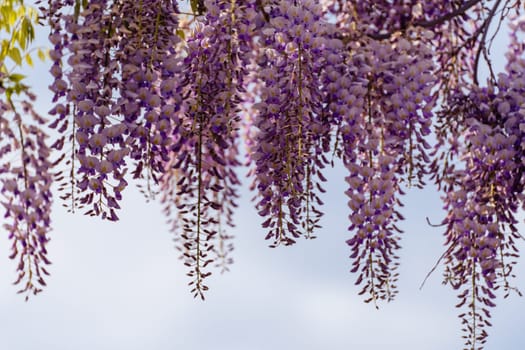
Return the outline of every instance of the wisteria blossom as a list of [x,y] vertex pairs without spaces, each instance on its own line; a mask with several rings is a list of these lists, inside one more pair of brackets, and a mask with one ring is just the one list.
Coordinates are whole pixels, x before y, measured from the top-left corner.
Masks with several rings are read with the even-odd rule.
[[324,178],[320,172],[324,165],[323,154],[328,154],[330,126],[323,122],[323,95],[320,89],[321,83],[318,74],[328,54],[329,38],[323,37],[330,29],[330,24],[321,19],[321,8],[312,1],[307,1],[291,6],[285,1],[279,1],[268,13],[271,18],[261,29],[261,46],[256,58],[260,80],[260,102],[255,106],[256,110],[254,125],[258,130],[255,135],[256,145],[252,151],[251,158],[255,166],[253,170],[254,184],[258,192],[257,207],[260,215],[266,219],[262,226],[269,229],[266,238],[274,241],[273,245],[283,244],[290,245],[301,235],[311,236],[318,223],[321,213],[317,208],[322,202],[317,193],[323,191],[319,184]]
[[[14,51],[0,58],[0,199],[5,219],[3,226],[10,239],[22,293],[38,293],[45,284],[53,184],[57,184],[59,199],[70,209],[116,222],[126,188],[134,181],[149,200],[160,198],[187,274],[192,295],[204,299],[212,270],[228,271],[233,260],[232,226],[241,182],[238,168],[245,164],[266,241],[273,247],[298,244],[301,238],[314,239],[322,226],[325,168],[340,162],[344,169],[348,232],[341,232],[348,246],[349,268],[365,300],[377,306],[395,299],[405,216],[402,200],[407,188],[423,188],[429,180],[441,191],[446,217],[438,225],[444,232],[445,246],[442,258],[444,282],[457,290],[466,350],[483,349],[499,290],[521,293],[513,286],[513,269],[519,258],[519,210],[524,208],[525,56],[523,6],[522,1],[480,1],[403,0],[389,1],[295,0],[192,0],[188,1],[52,0],[36,2],[49,28],[50,88],[54,103],[46,120],[35,113],[29,88],[19,82],[24,78],[10,71],[3,60],[20,60]],[[491,45],[509,23],[510,40],[504,71],[494,69]],[[489,73],[485,82],[480,78],[482,68]]]
[[0,102],[0,133],[2,137],[0,141],[0,203],[4,212],[2,226],[11,242],[11,253],[10,258],[17,262],[17,278],[14,283],[22,286],[18,293],[26,293],[26,301],[29,295],[41,292],[46,283],[44,277],[49,274],[45,267],[51,263],[48,258],[46,246],[49,240],[51,206],[52,202],[51,186],[53,181],[53,177],[48,136],[41,130],[45,120],[35,112],[32,106],[31,97],[27,100],[21,100],[20,105],[21,109],[14,109],[12,105]]
[[256,16],[254,2],[247,1],[238,5],[233,2],[217,0],[206,2],[207,13],[196,20],[187,41],[184,58],[178,63],[180,74],[169,93],[185,96],[185,100],[173,112],[176,127],[172,135],[172,146],[161,183],[162,197],[166,212],[171,215],[174,209],[176,216],[171,218],[172,230],[176,235],[177,246],[185,265],[189,267],[190,286],[194,295],[204,298],[203,292],[209,288],[202,281],[212,273],[205,270],[212,262],[224,272],[233,261],[230,255],[233,248],[227,228],[233,226],[233,211],[236,206],[237,190],[240,182],[234,169],[239,163],[238,137],[240,124],[239,113],[240,94],[244,87],[244,78],[247,73],[240,58],[248,55],[249,46],[243,45],[241,40],[249,40],[248,33],[256,27],[250,20]]

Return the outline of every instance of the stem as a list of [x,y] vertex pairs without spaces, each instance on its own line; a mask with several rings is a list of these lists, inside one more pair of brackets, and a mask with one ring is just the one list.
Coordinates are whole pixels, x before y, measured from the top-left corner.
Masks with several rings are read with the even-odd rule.
[[[24,142],[24,137],[21,120],[19,119],[17,122],[21,146],[21,156],[23,172],[24,180],[24,188],[26,192],[29,187],[28,180],[28,173],[26,165],[26,155]],[[33,274],[32,267],[31,255],[30,242],[30,226],[26,222],[26,247],[24,247],[27,252],[26,256],[27,258],[28,280],[26,288],[32,285],[32,278]],[[24,208],[26,219],[26,221],[29,216],[28,207],[24,200]]]
[[[233,28],[235,21],[235,14],[234,9],[235,11],[236,0],[231,0],[230,7],[230,12],[231,22],[229,28],[229,39],[227,43],[227,49],[230,67],[226,71],[227,76],[226,78],[228,89],[228,97],[226,101],[225,111],[226,115],[230,115],[230,108],[231,108],[230,104],[232,97],[232,90],[233,84],[232,73],[234,69],[233,62],[233,57],[234,59],[232,45],[233,32]],[[230,128],[230,124],[228,124],[228,128]]]
[[472,329],[471,338],[472,346],[472,350],[475,350],[476,338],[476,291],[475,286],[476,288],[475,279],[476,276],[475,271],[475,263],[473,259],[472,260],[472,275],[471,277],[472,281],[471,285],[472,291],[471,310],[472,322]]
[[278,202],[279,207],[278,220],[279,234],[278,243],[282,242],[284,239],[283,231],[284,229],[283,224],[283,220],[282,201],[281,197],[279,197],[279,204]]
[[377,304],[377,297],[375,289],[375,273],[373,268],[374,262],[373,258],[372,257],[372,253],[370,247],[367,248],[369,248],[368,259],[368,268],[370,276],[370,286],[371,290],[370,291],[374,304],[375,308],[377,309],[379,308]]
[[302,119],[303,107],[302,80],[302,48],[299,42],[298,49],[298,81],[299,103],[299,108],[298,115],[299,119],[298,126],[298,158],[301,159],[302,157],[302,125],[303,121]]
[[155,22],[154,37],[152,45],[153,47],[152,53],[150,57],[149,65],[150,69],[154,70],[153,69],[152,64],[153,66],[153,61],[156,55],[157,44],[158,36],[159,31],[162,8],[158,10]]
[[313,227],[310,226],[310,187],[311,181],[310,166],[308,165],[306,169],[306,234],[306,238],[311,238],[311,234],[313,233]]
[[71,167],[70,171],[71,181],[71,207],[72,213],[75,213],[75,187],[76,183],[75,178],[75,155],[76,151],[75,147],[76,143],[75,141],[76,139],[75,134],[76,136],[76,130],[74,117],[76,114],[76,106],[73,107],[74,111],[74,112],[72,116],[73,121],[72,122],[72,138],[71,163]]
[[414,148],[413,139],[413,125],[411,121],[409,124],[409,151],[408,158],[409,162],[408,177],[408,186],[410,187],[412,182],[414,165],[413,162],[413,152]]
[[202,276],[200,268],[200,252],[201,254],[200,245],[201,223],[202,190],[202,113],[199,113],[198,120],[199,118],[199,127],[197,159],[198,188],[197,199],[197,213],[196,242],[196,265],[197,283],[196,287],[202,298],[202,289],[201,291]]
[[142,16],[143,0],[139,0],[139,7],[137,16],[138,26],[138,41],[141,42],[142,42],[142,32],[143,28],[142,23]]

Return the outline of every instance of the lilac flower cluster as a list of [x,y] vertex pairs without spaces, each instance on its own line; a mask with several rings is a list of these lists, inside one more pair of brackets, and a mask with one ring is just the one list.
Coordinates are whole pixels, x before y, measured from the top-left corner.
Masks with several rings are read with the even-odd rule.
[[44,276],[49,274],[44,265],[51,264],[48,259],[46,246],[49,239],[51,205],[52,201],[51,186],[53,178],[52,172],[53,166],[50,160],[50,149],[47,143],[47,136],[42,130],[43,120],[34,110],[30,101],[23,100],[19,103],[22,109],[21,113],[10,103],[0,102],[0,170],[0,203],[5,213],[3,227],[8,233],[8,237],[11,242],[11,259],[16,259],[18,277],[14,284],[23,284],[18,293],[25,293],[27,299],[30,294],[38,294],[46,284]]
[[233,167],[239,165],[237,143],[239,123],[238,111],[239,95],[242,91],[245,72],[239,57],[247,57],[247,46],[241,44],[240,40],[248,40],[250,21],[254,11],[254,4],[250,2],[237,3],[233,1],[214,0],[205,2],[207,11],[205,15],[197,20],[190,36],[187,40],[186,55],[181,63],[181,74],[176,88],[185,98],[176,114],[177,121],[170,156],[162,182],[163,201],[168,215],[175,206],[179,216],[172,220],[172,229],[177,235],[176,240],[184,262],[190,269],[188,276],[192,278],[190,285],[195,296],[203,297],[203,292],[208,288],[202,281],[212,273],[206,271],[207,266],[214,262],[225,272],[232,260],[229,254],[232,249],[231,236],[227,234],[225,226],[233,226],[232,215],[236,206],[237,188],[240,183]]
[[257,61],[261,85],[260,90],[260,101],[256,106],[258,113],[254,120],[254,125],[258,130],[254,137],[256,141],[251,156],[255,166],[253,170],[254,184],[258,191],[257,207],[260,215],[266,219],[262,226],[268,229],[267,239],[274,239],[273,247],[280,244],[291,245],[304,233],[309,238],[318,224],[321,213],[317,208],[322,202],[317,193],[324,191],[320,185],[324,178],[321,172],[325,162],[323,155],[329,148],[329,138],[330,126],[321,119],[324,98],[318,88],[321,84],[319,72],[322,67],[327,44],[324,35],[330,25],[322,20],[321,8],[312,1],[305,1],[291,3],[287,1],[276,1],[272,6],[268,6],[270,20],[261,31],[260,53]]
[[[180,39],[174,34],[177,27],[177,6],[172,2],[127,2],[93,1],[76,14],[64,14],[59,4],[54,3],[49,18],[56,28],[49,38],[55,47],[51,55],[56,61],[51,70],[56,79],[51,88],[55,93],[55,100],[61,100],[50,113],[58,116],[52,125],[64,133],[69,132],[69,142],[73,144],[70,165],[71,182],[74,187],[62,198],[71,200],[73,209],[78,203],[91,206],[87,213],[112,220],[118,219],[115,210],[120,208],[118,202],[127,183],[124,177],[128,169],[127,158],[130,157],[137,162],[133,174],[136,179],[142,177],[145,168],[148,180],[157,181],[167,154],[173,122],[172,116],[181,97],[170,96],[176,67],[171,58]],[[65,51],[69,51],[68,63],[70,70],[62,73],[60,60]],[[69,131],[67,115],[73,116],[71,131]],[[63,138],[55,144],[60,149],[64,143]],[[75,199],[76,189],[83,195]]]
[[177,92],[176,86],[179,70],[178,60],[175,54],[181,39],[175,34],[178,28],[177,5],[172,1],[142,1],[136,2],[123,2],[118,11],[126,14],[118,28],[120,35],[116,48],[115,60],[121,65],[121,76],[119,80],[119,97],[116,102],[118,111],[123,117],[122,123],[129,131],[129,135],[126,139],[126,144],[131,150],[131,158],[137,162],[133,174],[135,178],[146,177],[148,188],[151,182],[157,183],[163,171],[163,164],[167,161],[173,128],[179,121],[173,118],[181,102],[181,96]]
[[[386,39],[399,35],[404,36],[409,40],[416,40],[424,42],[434,49],[432,54],[440,69],[435,70],[434,74],[438,76],[435,92],[446,100],[449,92],[476,79],[477,64],[475,62],[482,51],[480,46],[475,50],[476,43],[491,19],[487,18],[480,1],[469,1],[413,0],[401,1],[347,2],[336,0],[321,1],[330,18],[334,18],[337,26],[347,40],[360,42],[367,37],[376,40]],[[478,44],[483,45],[482,41]]]
[[397,258],[395,251],[400,248],[398,241],[401,230],[396,223],[403,218],[397,209],[400,204],[398,196],[404,194],[400,186],[403,181],[420,186],[429,160],[427,153],[428,145],[426,137],[430,132],[431,111],[434,104],[431,94],[433,66],[428,48],[421,44],[413,44],[402,37],[391,42],[368,41],[367,46],[354,45],[350,47],[351,68],[346,75],[332,74],[333,80],[327,87],[336,93],[331,106],[336,120],[340,119],[338,132],[344,163],[349,172],[347,178],[351,225],[349,229],[356,234],[347,242],[352,250],[353,267],[351,272],[358,272],[357,284],[364,283],[361,293],[369,294],[368,302],[383,299],[391,300],[395,294]]
[[[476,73],[483,57],[488,63],[487,34],[498,12],[505,17],[513,2],[495,2],[491,8],[479,1],[400,0],[396,1],[351,2],[336,0],[191,0],[194,13],[185,23],[175,1],[73,0],[50,0],[43,14],[49,20],[54,100],[51,125],[62,135],[51,147],[61,151],[64,169],[58,176],[63,199],[71,202],[71,209],[88,205],[87,213],[114,220],[128,177],[147,180],[146,194],[155,193],[154,185],[160,184],[161,198],[189,276],[193,295],[203,297],[211,263],[225,271],[231,262],[231,238],[226,228],[232,226],[239,182],[237,174],[241,117],[245,118],[250,129],[246,133],[256,205],[272,246],[294,244],[299,237],[312,238],[320,225],[323,185],[323,168],[334,158],[341,158],[345,167],[351,237],[348,241],[353,269],[367,301],[390,300],[395,296],[402,215],[399,210],[404,185],[421,188],[428,173],[445,194],[447,250],[444,255],[447,281],[460,291],[460,305],[469,309],[462,315],[469,349],[483,344],[496,289],[512,290],[508,281],[517,257],[516,211],[524,205],[525,69],[522,35],[523,19],[513,23],[507,69],[497,79],[493,71],[487,88],[480,87]],[[0,187],[15,255],[19,260],[20,279],[29,277],[25,291],[37,292],[45,257],[49,217],[51,169],[44,133],[2,102],[0,108]],[[430,155],[428,140],[436,110],[436,151]],[[7,162],[6,154],[22,156],[18,162]],[[35,114],[35,126],[43,123]],[[28,103],[24,112],[32,114]]]
[[383,39],[388,37],[395,32],[403,32],[410,28],[418,27],[433,28],[438,27],[445,23],[451,23],[455,21],[460,21],[469,16],[466,12],[478,6],[479,1],[466,1],[416,0],[378,1],[368,2],[364,1],[352,3],[348,3],[335,0],[322,0],[327,9],[334,13],[348,15],[352,21],[356,21],[355,28],[362,33],[378,39]]
[[[494,306],[495,291],[502,284],[506,289],[510,288],[507,278],[511,273],[513,262],[507,260],[515,257],[513,240],[517,238],[515,213],[517,209],[517,199],[514,193],[515,187],[516,154],[517,136],[501,125],[509,122],[507,107],[503,107],[500,98],[509,103],[505,91],[501,89],[499,97],[484,89],[471,93],[464,102],[463,116],[467,126],[463,136],[466,147],[460,150],[461,158],[466,167],[454,171],[447,180],[445,202],[445,209],[449,212],[445,222],[448,249],[445,254],[445,281],[460,291],[458,308],[466,304],[468,311],[461,316],[467,330],[466,346],[473,346],[483,344],[487,335],[485,327],[491,325],[489,321],[490,313],[487,308]],[[503,115],[497,115],[498,111],[505,111]]]
[[459,307],[465,306],[468,310],[460,315],[466,331],[465,344],[468,348],[484,344],[487,336],[486,327],[491,325],[489,308],[495,306],[496,291],[501,287],[507,292],[515,289],[509,282],[518,254],[516,240],[522,238],[517,231],[516,215],[520,201],[523,207],[524,166],[523,162],[525,130],[523,121],[525,104],[525,61],[523,57],[523,46],[517,37],[523,22],[518,21],[511,26],[513,32],[506,73],[500,74],[497,81],[490,82],[487,88],[475,87],[468,95],[458,92],[449,102],[449,108],[457,114],[463,127],[454,129],[458,141],[452,143],[447,158],[451,164],[442,172],[446,175],[436,177],[445,190],[445,205],[448,215],[444,221],[448,248],[444,256],[446,266],[445,281],[459,291]]
[[[123,125],[113,125],[110,119],[113,107],[112,91],[119,85],[116,76],[118,65],[110,58],[114,39],[113,22],[116,8],[109,9],[109,1],[93,1],[80,13],[71,15],[61,14],[61,4],[55,4],[54,11],[49,17],[55,20],[57,30],[51,34],[50,39],[55,46],[51,56],[56,60],[51,70],[56,79],[50,89],[55,92],[55,99],[60,101],[50,113],[57,116],[51,127],[58,127],[62,133],[68,133],[68,140],[72,145],[71,158],[68,162],[72,188],[62,198],[71,200],[72,211],[78,204],[91,206],[87,213],[93,215],[99,215],[110,220],[117,220],[115,209],[119,208],[117,201],[126,183],[123,177],[124,173],[122,160],[126,152],[123,148],[122,134],[127,130]],[[71,70],[64,72],[60,71],[60,60],[65,49],[70,53],[67,62]],[[54,145],[61,149],[64,143],[65,135],[60,142]],[[81,194],[79,198],[74,197],[77,191]],[[71,127],[68,118],[70,114],[72,118]],[[62,27],[66,32],[60,32]],[[60,21],[66,23],[61,26]]]

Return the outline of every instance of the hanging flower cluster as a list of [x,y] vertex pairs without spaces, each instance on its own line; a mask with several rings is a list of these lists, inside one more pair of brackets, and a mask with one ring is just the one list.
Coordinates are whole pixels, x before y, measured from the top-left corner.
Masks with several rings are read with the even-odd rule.
[[254,137],[256,141],[251,156],[255,166],[252,173],[255,178],[253,186],[258,190],[257,206],[260,215],[266,219],[262,226],[268,229],[267,239],[274,239],[273,247],[280,244],[291,245],[300,235],[312,236],[314,228],[319,227],[318,223],[321,213],[317,208],[322,202],[317,193],[324,191],[319,182],[324,181],[321,170],[326,162],[323,155],[329,151],[329,133],[332,127],[322,119],[323,96],[319,88],[322,84],[318,73],[322,68],[329,43],[324,37],[329,25],[322,20],[321,8],[312,1],[301,1],[291,4],[287,1],[279,1],[269,8],[270,21],[263,26],[260,41],[260,51],[257,61],[261,86],[260,91],[261,102],[256,105],[257,113],[253,124],[258,130]]
[[116,44],[115,60],[120,64],[122,76],[118,88],[120,97],[116,100],[117,109],[123,117],[122,129],[129,130],[129,136],[125,137],[126,144],[130,149],[130,157],[137,162],[133,173],[135,178],[146,177],[147,185],[157,182],[163,171],[163,163],[167,161],[173,126],[179,122],[173,117],[182,100],[175,87],[179,67],[175,55],[180,39],[175,33],[178,27],[177,6],[171,1],[144,1],[124,2],[118,8],[119,13],[126,13],[118,29],[120,36]]
[[[25,83],[25,76],[19,73],[19,69],[25,63],[31,65],[33,61],[29,44],[34,37],[34,27],[37,23],[38,12],[21,1],[10,1],[1,3],[0,24],[1,49],[0,54],[0,211],[2,218],[0,226],[7,234],[11,247],[10,259],[16,261],[17,278],[14,283],[20,287],[18,293],[25,294],[26,301],[31,294],[38,294],[46,284],[45,277],[48,273],[46,266],[50,264],[47,253],[47,247],[51,222],[50,218],[52,199],[51,186],[53,178],[53,162],[45,127],[46,120],[35,111],[33,104],[35,97]],[[39,57],[44,53],[38,49]]]
[[422,43],[411,43],[402,37],[392,42],[377,43],[373,41],[351,57],[355,77],[350,89],[354,92],[351,99],[350,108],[342,125],[342,145],[345,163],[349,173],[347,177],[351,224],[350,229],[356,234],[347,242],[352,249],[353,271],[359,273],[357,283],[364,283],[361,293],[368,293],[370,302],[379,299],[391,300],[395,294],[396,268],[398,264],[395,251],[400,248],[398,241],[401,231],[396,222],[404,217],[399,212],[399,195],[403,194],[401,183],[406,181],[420,187],[429,158],[426,151],[430,147],[425,138],[430,133],[431,113],[434,103],[431,92],[434,81],[432,73],[433,65],[429,49]]
[[451,164],[443,177],[436,177],[446,190],[445,205],[448,215],[444,221],[448,248],[444,255],[446,267],[444,281],[459,291],[459,302],[457,306],[467,308],[460,316],[464,325],[466,346],[472,348],[484,345],[487,336],[486,327],[490,325],[490,308],[495,306],[496,291],[501,287],[507,294],[512,290],[519,291],[510,285],[509,278],[513,276],[512,270],[518,256],[516,241],[522,237],[517,231],[516,212],[523,205],[524,167],[523,163],[525,130],[523,120],[525,105],[525,61],[522,57],[524,47],[518,39],[521,21],[512,25],[513,31],[511,49],[508,54],[507,72],[501,74],[495,83],[489,82],[488,88],[476,88],[466,96],[459,92],[449,103],[451,109],[458,113],[462,127],[455,130],[460,143],[453,142],[449,157]]
[[[55,47],[51,54],[55,61],[52,70],[55,80],[51,88],[55,93],[55,99],[60,101],[50,113],[59,116],[52,125],[68,136],[68,141],[73,145],[72,158],[67,160],[71,177],[70,181],[73,186],[62,198],[71,200],[71,210],[75,209],[78,201],[82,206],[87,205],[91,206],[87,213],[93,215],[100,215],[111,220],[117,220],[115,209],[120,207],[117,203],[123,182],[122,157],[114,157],[113,154],[121,150],[123,128],[112,124],[109,118],[113,104],[112,93],[119,83],[114,76],[118,71],[118,67],[111,59],[110,55],[112,36],[114,35],[113,22],[114,12],[107,12],[108,1],[95,1],[81,14],[64,15],[60,11],[60,4],[55,4],[49,17],[56,20],[57,31],[51,34],[50,38]],[[66,50],[70,53],[67,60],[70,70],[63,72],[61,58]],[[56,144],[57,148],[62,148],[64,137]],[[65,33],[59,24],[62,19]],[[112,184],[111,180],[118,181]],[[77,191],[80,197],[76,198]],[[67,119],[70,114],[72,119]]]
[[[118,219],[115,210],[120,208],[118,202],[127,183],[124,177],[128,169],[129,157],[136,162],[133,174],[135,178],[147,177],[148,184],[158,179],[167,156],[176,102],[180,102],[180,96],[168,96],[172,89],[175,65],[170,59],[180,39],[174,33],[177,27],[176,5],[169,1],[141,1],[137,2],[93,1],[81,12],[70,14],[57,2],[51,6],[49,17],[55,29],[49,38],[55,47],[51,55],[55,62],[51,70],[55,80],[51,88],[55,93],[55,99],[60,101],[51,112],[58,117],[52,126],[58,127],[62,133],[67,133],[73,148],[69,161],[72,187],[62,198],[71,200],[72,210],[78,203],[91,206],[87,213],[112,220]],[[62,72],[64,51],[69,52],[68,71]],[[60,149],[64,142],[64,137],[56,144]],[[67,115],[72,115],[72,123],[67,119]],[[82,196],[74,198],[78,190]]]
[[29,295],[39,293],[46,284],[44,276],[49,274],[45,266],[51,263],[47,257],[46,245],[49,240],[48,233],[50,229],[50,216],[52,200],[51,187],[53,177],[50,156],[50,149],[47,143],[47,135],[43,132],[42,127],[45,121],[34,111],[30,100],[24,100],[20,102],[22,110],[13,109],[15,104],[0,102],[0,203],[4,213],[3,227],[8,233],[11,244],[11,259],[17,260],[17,271],[18,277],[15,283],[23,285],[18,293],[25,293],[27,299]]
[[212,273],[206,270],[212,262],[224,272],[232,262],[230,253],[233,248],[226,230],[228,226],[233,226],[232,214],[236,206],[237,188],[240,183],[234,168],[239,165],[238,156],[239,103],[246,71],[242,64],[241,57],[246,57],[249,47],[241,44],[240,40],[249,40],[248,34],[255,24],[251,23],[254,13],[254,3],[218,0],[206,2],[207,13],[197,20],[187,41],[186,55],[180,63],[181,73],[172,91],[186,97],[175,114],[176,128],[172,134],[173,142],[169,160],[165,165],[165,175],[162,180],[163,201],[166,211],[170,216],[175,206],[178,215],[170,221],[184,262],[190,269],[188,276],[192,278],[190,285],[194,294],[204,298],[203,293],[208,288],[202,281]]
[[[522,19],[513,23],[506,72],[496,77],[488,54],[489,27],[513,9],[519,12],[519,1],[502,2],[417,0],[348,2],[339,0],[190,0],[192,12],[180,11],[176,1],[51,0],[40,8],[50,26],[53,104],[51,126],[60,135],[50,147],[61,152],[58,162],[51,162],[41,118],[32,112],[30,104],[22,103],[24,113],[34,117],[27,123],[11,104],[0,102],[0,192],[7,219],[6,227],[13,242],[13,256],[19,259],[19,280],[26,280],[25,292],[38,292],[44,280],[49,223],[51,172],[54,166],[62,198],[72,210],[86,206],[87,213],[114,221],[130,177],[136,180],[149,199],[159,192],[195,296],[203,298],[212,265],[226,272],[233,259],[230,233],[240,182],[236,170],[239,163],[241,135],[245,135],[255,204],[272,247],[295,244],[299,238],[313,238],[322,218],[323,168],[340,158],[345,168],[351,237],[347,240],[353,271],[367,303],[395,298],[402,215],[400,202],[406,186],[421,188],[430,177],[444,193],[446,251],[443,256],[446,281],[459,291],[467,348],[478,349],[483,345],[497,289],[513,290],[509,282],[518,253],[517,210],[524,205],[524,124],[525,69]],[[478,84],[478,70],[484,60],[491,76],[486,88]],[[432,152],[429,137],[434,125],[436,144]]]
[[460,290],[458,307],[465,305],[469,310],[461,315],[467,331],[466,346],[473,346],[484,343],[487,334],[484,328],[491,325],[489,321],[490,315],[488,308],[494,306],[495,292],[502,285],[507,291],[511,289],[508,280],[515,262],[516,254],[515,240],[519,238],[516,227],[517,222],[515,215],[519,200],[515,193],[516,186],[522,187],[521,169],[517,175],[514,171],[524,167],[521,163],[521,146],[517,136],[509,128],[513,118],[509,114],[511,107],[516,113],[519,108],[503,88],[497,95],[485,89],[470,94],[464,102],[466,107],[463,111],[465,120],[464,143],[466,147],[460,149],[465,168],[456,170],[448,180],[445,202],[449,214],[444,222],[447,228],[446,233],[448,249],[444,257],[446,266],[445,281],[450,283],[454,288]]

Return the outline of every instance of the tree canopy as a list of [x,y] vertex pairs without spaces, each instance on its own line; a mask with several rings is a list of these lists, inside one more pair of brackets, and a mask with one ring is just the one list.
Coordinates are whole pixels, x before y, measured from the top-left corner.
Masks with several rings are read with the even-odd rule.
[[[441,191],[446,215],[441,222],[446,245],[440,261],[444,266],[444,282],[457,290],[466,349],[482,349],[498,291],[521,293],[512,285],[513,268],[519,259],[517,215],[525,203],[525,54],[523,4],[517,0],[387,0],[382,1],[302,0],[162,0],[62,0],[36,1],[37,10],[25,5],[22,0],[4,0],[0,7],[0,197],[4,213],[3,226],[10,238],[22,294],[37,294],[45,285],[46,265],[50,263],[46,246],[51,233],[50,210],[55,196],[69,209],[116,222],[123,194],[130,181],[138,184],[147,198],[160,198],[189,277],[190,292],[203,299],[211,270],[227,271],[232,261],[232,226],[240,182],[236,168],[248,166],[255,204],[271,247],[294,244],[301,239],[314,239],[323,217],[324,168],[339,161],[346,168],[349,264],[366,302],[392,301],[397,293],[402,197],[407,187],[423,188],[430,180]],[[25,64],[32,65],[30,45],[37,24],[49,29],[50,86],[54,106],[45,117],[32,109],[33,95],[18,70]],[[511,36],[503,72],[492,67],[491,44],[506,33]],[[488,79],[479,78],[482,67],[488,70]]]

